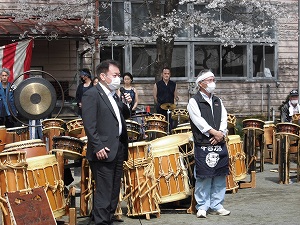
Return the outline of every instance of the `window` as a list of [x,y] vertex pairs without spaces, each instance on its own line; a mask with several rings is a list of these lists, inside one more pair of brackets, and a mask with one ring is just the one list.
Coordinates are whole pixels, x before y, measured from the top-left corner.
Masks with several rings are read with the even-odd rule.
[[108,59],[113,59],[117,61],[122,65],[122,62],[124,62],[124,57],[123,59],[124,54],[124,50],[122,46],[105,46],[101,48],[100,55],[100,60],[102,61]]
[[[156,45],[141,45],[139,46],[134,46],[132,49],[132,64],[133,74],[137,77],[153,77],[154,71],[154,67],[156,56]],[[187,67],[188,63],[187,58],[187,45],[178,45],[174,47],[173,51],[172,60],[171,71],[172,77],[185,77],[187,74]]]
[[194,58],[195,65],[195,69],[194,76],[197,77],[200,71],[204,69],[211,69],[215,76],[219,76],[220,74],[220,45],[195,45],[195,60]]
[[[207,24],[207,26],[194,24],[194,29],[187,29],[183,26],[176,31],[175,43],[172,55],[172,62],[171,67],[172,77],[189,80],[195,78],[202,69],[211,69],[218,79],[236,80],[263,79],[272,79],[276,78],[277,53],[276,48],[276,42],[273,46],[262,43],[255,43],[246,40],[237,42],[235,46],[226,46],[219,41],[213,36],[213,32]],[[113,37],[112,43],[103,43],[108,47],[103,47],[100,52],[100,60],[112,58],[124,64],[124,70],[131,72],[135,77],[142,78],[153,78],[155,62],[157,56],[156,43],[149,40],[147,43],[139,42],[141,37],[150,37],[150,32],[142,29],[143,25],[149,23],[149,11],[154,12],[153,4],[147,5],[143,0],[125,1],[110,1],[112,5],[105,9],[101,9],[100,16],[99,14],[101,24],[117,32],[117,35]],[[179,8],[183,12],[193,13],[194,15],[208,13],[215,20],[221,19],[228,22],[235,19],[242,20],[247,19],[248,23],[258,27],[259,23],[263,29],[256,34],[272,34],[272,38],[276,37],[272,25],[273,25],[265,15],[259,12],[256,14],[251,7],[230,6],[221,10],[207,9],[204,4],[189,4],[187,5],[180,5]],[[124,25],[129,35],[124,42]],[[251,37],[257,35],[250,32],[247,38],[251,39]],[[131,65],[125,64],[125,58],[127,62],[131,62]],[[269,30],[264,30],[263,27],[270,27]],[[126,21],[123,20],[125,15]],[[117,46],[114,45],[118,42]]]
[[275,53],[274,46],[257,45],[253,45],[253,77],[262,77],[271,78],[275,76],[274,67],[275,58],[274,57]]
[[104,8],[100,7],[99,14],[99,25],[102,26],[103,26],[111,30],[120,34],[123,34],[124,32],[124,4],[123,2],[119,2],[115,3],[116,2],[111,2],[111,4],[106,8]]
[[[131,12],[132,12],[131,16],[132,34],[133,36],[142,37],[146,37],[150,36],[150,33],[147,31],[142,30],[143,24],[149,22],[149,15],[148,10],[146,4],[142,3],[132,3],[131,6]],[[152,12],[153,8],[153,4],[149,4],[150,9]]]
[[247,46],[245,45],[239,45],[234,47],[228,46],[227,47],[223,46],[222,45],[221,65],[222,63],[221,72],[221,77],[247,77]]

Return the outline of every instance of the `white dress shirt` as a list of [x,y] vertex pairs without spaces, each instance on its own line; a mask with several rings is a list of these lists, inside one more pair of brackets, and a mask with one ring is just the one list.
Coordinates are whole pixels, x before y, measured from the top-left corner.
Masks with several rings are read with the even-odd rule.
[[111,92],[109,89],[99,82],[98,84],[100,85],[108,97],[109,100],[112,106],[117,117],[117,119],[119,123],[119,135],[121,135],[122,131],[122,125],[121,121],[120,112],[119,108],[114,98],[115,92],[116,91]]
[[[192,121],[195,125],[202,133],[208,137],[209,137],[209,133],[208,131],[212,128],[201,115],[201,112],[195,99],[191,98],[188,103],[187,108],[190,117]],[[227,112],[223,104],[221,99],[220,98],[221,106],[221,122],[219,130],[220,131],[226,136],[227,132]],[[201,92],[200,92],[202,96],[209,104],[213,113],[212,101],[212,97],[213,95],[212,94],[210,99],[205,93]]]

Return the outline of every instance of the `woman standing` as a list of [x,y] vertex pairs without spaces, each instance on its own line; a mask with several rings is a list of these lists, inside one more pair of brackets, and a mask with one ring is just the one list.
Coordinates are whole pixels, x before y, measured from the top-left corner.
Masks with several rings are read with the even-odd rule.
[[133,77],[131,73],[127,72],[123,74],[124,87],[124,91],[125,93],[129,93],[131,97],[132,101],[130,104],[130,108],[133,113],[136,111],[138,104],[138,94],[135,88],[131,86],[133,79]]

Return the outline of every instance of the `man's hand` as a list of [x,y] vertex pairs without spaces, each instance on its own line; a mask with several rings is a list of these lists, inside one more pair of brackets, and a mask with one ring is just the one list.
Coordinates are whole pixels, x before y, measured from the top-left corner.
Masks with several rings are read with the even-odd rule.
[[102,149],[96,153],[96,155],[98,160],[103,160],[108,158],[108,154],[107,154],[110,150],[110,149],[106,147]]
[[210,143],[213,145],[215,145],[220,142],[223,141],[224,137],[224,135],[221,131],[217,131],[217,130],[212,129],[208,132],[212,135],[214,136],[210,139]]

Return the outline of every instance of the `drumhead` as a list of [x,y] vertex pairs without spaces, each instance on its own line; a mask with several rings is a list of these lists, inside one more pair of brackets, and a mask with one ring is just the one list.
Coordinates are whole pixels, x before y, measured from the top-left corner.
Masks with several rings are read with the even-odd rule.
[[30,169],[43,168],[50,166],[51,166],[57,163],[57,160],[55,156],[50,154],[51,155],[48,155],[38,156],[26,159],[26,160],[28,163],[28,168],[26,169],[32,170]]
[[241,138],[240,135],[229,135],[227,136],[228,138],[228,144],[239,143],[241,142]]
[[156,151],[158,150],[171,148],[180,146],[189,143],[191,140],[192,142],[192,136],[193,138],[192,132],[187,132],[189,133],[183,133],[173,134],[163,137],[150,141],[149,143],[152,150],[152,151]]

